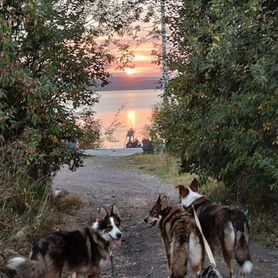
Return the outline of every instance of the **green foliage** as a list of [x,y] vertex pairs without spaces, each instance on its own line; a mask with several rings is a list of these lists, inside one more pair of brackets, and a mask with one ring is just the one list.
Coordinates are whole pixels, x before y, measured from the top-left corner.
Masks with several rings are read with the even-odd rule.
[[170,52],[169,65],[171,69],[178,72],[177,77],[170,81],[166,94],[170,103],[165,102],[154,117],[155,123],[155,130],[161,138],[165,138],[168,150],[182,160],[182,166],[185,171],[193,172],[201,176],[224,181],[227,186],[236,191],[242,202],[244,197],[252,197],[254,201],[260,201],[271,191],[277,192],[278,177],[277,162],[277,103],[278,91],[277,87],[278,61],[277,23],[278,9],[278,1],[225,1],[215,0],[209,1],[194,0],[184,1],[177,17],[171,21],[171,32],[170,43],[173,47]]
[[48,0],[38,1],[25,0],[27,1],[3,1],[0,5],[0,99],[0,128],[3,141],[5,145],[16,143],[25,150],[26,162],[30,167],[30,175],[36,179],[59,169],[62,164],[69,164],[73,170],[80,165],[80,154],[68,151],[64,142],[68,139],[79,137],[81,133],[74,109],[83,105],[93,106],[97,99],[96,95],[89,89],[89,85],[101,81],[102,85],[106,84],[108,75],[106,69],[112,58],[105,50],[95,42],[95,37],[90,31],[85,29],[84,2],[71,0],[62,2]]
[[[43,179],[39,181],[31,183],[31,179],[28,175],[28,167],[25,162],[25,154],[23,150],[15,145],[11,145],[7,147],[0,146],[0,242],[1,250],[4,250],[3,245],[6,246],[15,243],[18,234],[22,234],[21,230],[26,228],[27,225],[31,225],[30,229],[32,229],[34,225],[38,225],[39,218],[43,215],[45,216],[47,201],[49,197],[49,186],[45,186],[50,183],[48,179]],[[6,159],[8,153],[13,158],[12,162]]]
[[80,122],[80,126],[82,134],[80,138],[80,147],[83,149],[92,149],[100,147],[103,140],[101,138],[101,125],[100,120],[96,120],[94,116],[95,113],[90,111],[86,111],[80,115],[79,118]]
[[132,156],[124,158],[123,160],[128,162],[129,164],[134,165],[140,169],[146,170],[146,171],[156,175],[170,183],[177,185],[178,184],[190,185],[191,181],[195,176],[188,173],[179,173],[179,165],[176,158],[171,156],[167,154],[137,154]]
[[[33,242],[43,235],[47,234],[54,225],[61,224],[61,219],[66,215],[69,222],[68,216],[72,215],[82,207],[83,203],[76,197],[68,194],[54,199],[52,195],[51,181],[48,177],[44,177],[39,180],[35,181],[30,178],[28,172],[30,166],[26,165],[24,149],[14,143],[8,146],[0,146],[0,251],[0,257],[10,255],[6,253],[6,249],[15,249],[23,253],[28,252],[30,245],[29,241]],[[7,152],[13,160],[7,160]]]

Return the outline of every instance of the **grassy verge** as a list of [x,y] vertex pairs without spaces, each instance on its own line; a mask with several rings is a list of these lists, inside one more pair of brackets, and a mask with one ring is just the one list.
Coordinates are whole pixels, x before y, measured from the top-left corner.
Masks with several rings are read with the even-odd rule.
[[148,172],[156,175],[163,179],[175,184],[187,184],[191,181],[193,177],[191,174],[187,174],[179,175],[178,172],[179,168],[176,160],[172,157],[167,155],[155,154],[137,154],[132,156],[126,157],[125,160],[135,166]]
[[[163,154],[139,154],[124,158],[125,163],[133,166],[155,175],[165,180],[174,185],[182,184],[183,185],[188,186],[195,176],[189,173],[179,174],[179,169],[177,160],[170,156]],[[250,201],[250,205],[245,210],[250,222],[251,232],[251,238],[264,242],[267,246],[274,247],[278,247],[278,241],[277,234],[278,224],[271,216],[278,208],[275,209],[274,207],[272,211],[259,211],[257,206]],[[207,183],[201,187],[202,192],[208,196],[211,200],[224,205],[236,205],[236,194],[226,187],[224,183],[215,182],[215,180],[209,179]]]
[[0,148],[0,263],[8,257],[16,253],[26,255],[30,252],[30,244],[42,236],[48,233],[54,228],[62,224],[64,218],[76,212],[83,204],[78,198],[69,194],[56,198],[52,198],[51,180],[47,177],[35,182],[27,175],[28,169],[23,160],[23,156],[19,150],[14,149]]
[[29,254],[31,244],[43,236],[62,225],[66,223],[64,219],[69,219],[69,216],[73,216],[83,205],[82,201],[75,196],[71,195],[65,195],[59,198],[53,198],[49,191],[41,198],[33,199],[27,203],[25,199],[27,195],[31,196],[34,192],[26,192],[24,197],[16,191],[15,195],[11,196],[15,201],[5,200],[9,203],[4,204],[1,197],[0,220],[0,260],[7,257],[11,256],[14,252],[23,255]]

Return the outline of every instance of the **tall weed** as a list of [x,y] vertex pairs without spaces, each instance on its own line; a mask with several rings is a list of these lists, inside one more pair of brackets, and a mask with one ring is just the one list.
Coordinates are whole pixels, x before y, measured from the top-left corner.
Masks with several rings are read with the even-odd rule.
[[25,160],[24,148],[20,148],[18,145],[0,146],[0,246],[1,250],[8,248],[16,247],[18,238],[18,236],[23,237],[23,233],[26,237],[31,225],[36,225],[40,217],[46,210],[50,192],[48,180],[44,179],[34,182],[28,175],[28,167]]

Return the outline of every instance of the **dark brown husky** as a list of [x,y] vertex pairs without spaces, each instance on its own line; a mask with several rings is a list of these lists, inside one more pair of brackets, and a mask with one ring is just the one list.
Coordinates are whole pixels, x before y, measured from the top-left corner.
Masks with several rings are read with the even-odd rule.
[[245,274],[251,272],[253,265],[251,261],[248,245],[249,226],[245,215],[239,209],[221,206],[211,202],[205,195],[198,193],[199,185],[198,181],[194,179],[189,187],[185,187],[181,185],[178,186],[179,190],[179,196],[184,209],[193,212],[191,207],[193,204],[199,218],[203,232],[213,252],[216,243],[220,242],[222,249],[223,255],[230,273],[230,277],[234,277],[232,262],[233,255],[240,266],[240,272],[241,276],[245,276]]
[[99,211],[96,220],[91,227],[88,227],[81,230],[71,231],[60,231],[54,232],[42,238],[33,246],[30,258],[20,257],[16,257],[9,260],[8,267],[15,270],[18,276],[22,278],[33,277],[33,278],[48,277],[61,277],[64,271],[70,273],[75,277],[80,274],[88,275],[88,277],[100,277],[101,270],[109,254],[109,249],[112,242],[119,244],[121,234],[119,227],[121,222],[118,208],[113,204],[110,214],[102,207]]
[[204,250],[202,238],[191,214],[185,211],[180,207],[172,207],[168,205],[168,201],[165,195],[162,199],[159,195],[158,199],[153,207],[149,212],[149,215],[143,220],[151,227],[157,224],[160,230],[163,241],[165,246],[168,265],[171,278],[183,278],[188,272],[188,259],[192,268],[192,273],[196,276],[199,271],[201,270],[204,257]]

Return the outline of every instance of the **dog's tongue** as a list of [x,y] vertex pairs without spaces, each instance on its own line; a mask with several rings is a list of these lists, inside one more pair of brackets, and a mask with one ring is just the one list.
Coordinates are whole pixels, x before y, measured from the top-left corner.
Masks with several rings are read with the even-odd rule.
[[116,247],[118,247],[122,245],[122,240],[120,239],[116,240],[114,240],[114,243]]

